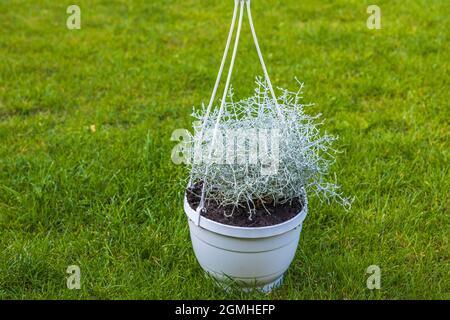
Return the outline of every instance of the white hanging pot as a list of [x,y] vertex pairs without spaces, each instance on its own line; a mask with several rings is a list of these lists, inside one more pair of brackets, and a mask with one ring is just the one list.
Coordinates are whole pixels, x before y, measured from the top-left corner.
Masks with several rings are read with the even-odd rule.
[[302,211],[291,219],[276,225],[261,227],[241,227],[222,224],[211,220],[199,215],[189,204],[185,195],[184,202],[184,209],[188,219],[191,239],[196,258],[203,269],[226,287],[232,282],[245,289],[257,289],[264,292],[268,292],[282,284],[283,276],[294,258],[298,244],[303,222],[307,214],[307,197],[304,191]]
[[[191,208],[185,195],[184,204],[184,209],[188,219],[192,244],[197,259],[204,270],[221,283],[228,285],[230,281],[241,285],[244,289],[256,287],[263,291],[267,292],[282,283],[283,276],[294,258],[303,222],[307,213],[307,201],[305,190],[302,195],[303,205],[302,211],[290,220],[276,225],[261,227],[242,227],[227,225],[207,219]],[[246,4],[250,27],[255,45],[273,101],[280,115],[280,121],[284,121],[263,59],[252,20],[250,5],[250,0],[235,0],[235,4],[232,22],[220,68],[209,104],[207,108],[205,118],[208,118],[219,84],[231,41],[238,11],[239,11],[239,18],[234,48],[232,54],[230,65],[216,124],[213,131],[212,144],[214,144],[219,120],[221,116],[229,86],[238,45],[242,22],[244,6]],[[204,193],[202,189],[202,196],[199,207],[204,205]],[[207,181],[205,180],[203,186],[204,189]]]

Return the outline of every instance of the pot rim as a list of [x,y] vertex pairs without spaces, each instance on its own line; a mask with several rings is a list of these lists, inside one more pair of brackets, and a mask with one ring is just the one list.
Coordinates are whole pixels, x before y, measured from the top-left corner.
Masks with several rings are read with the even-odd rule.
[[243,227],[228,225],[211,220],[199,214],[196,210],[192,209],[187,200],[186,193],[184,195],[184,210],[189,220],[199,227],[218,234],[231,237],[242,238],[252,238],[250,239],[270,237],[285,233],[301,225],[306,217],[308,209],[308,204],[306,191],[303,187],[303,200],[304,204],[302,210],[295,216],[289,220],[275,225],[260,227]]

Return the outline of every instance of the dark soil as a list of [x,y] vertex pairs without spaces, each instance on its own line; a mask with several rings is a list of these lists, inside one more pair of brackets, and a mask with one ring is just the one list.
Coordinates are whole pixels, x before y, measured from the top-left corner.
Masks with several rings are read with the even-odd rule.
[[[251,220],[249,218],[249,209],[247,204],[244,204],[235,208],[232,216],[230,217],[225,216],[225,212],[228,216],[232,212],[233,206],[220,206],[216,201],[206,201],[204,210],[201,215],[211,220],[224,224],[242,227],[261,227],[279,224],[291,219],[301,212],[303,205],[302,199],[295,198],[282,204],[278,203],[274,207],[273,203],[265,202],[263,206],[260,200],[253,201],[255,204],[254,213]],[[197,183],[186,190],[187,201],[192,209],[196,210],[199,205],[202,185],[201,183]]]

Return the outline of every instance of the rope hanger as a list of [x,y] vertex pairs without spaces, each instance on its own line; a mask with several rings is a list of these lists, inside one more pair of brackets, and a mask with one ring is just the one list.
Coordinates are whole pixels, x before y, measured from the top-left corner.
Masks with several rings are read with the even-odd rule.
[[[213,147],[216,137],[218,128],[225,104],[226,98],[231,80],[234,64],[237,52],[242,24],[244,8],[244,4],[246,4],[247,13],[253,39],[264,74],[268,86],[278,114],[281,120],[283,120],[283,116],[271,83],[263,57],[260,49],[255,30],[251,13],[250,0],[235,0],[233,16],[229,33],[218,74],[206,112],[200,133],[200,141],[202,141],[204,132],[206,125],[206,121],[209,117],[212,107],[222,75],[225,63],[227,59],[228,53],[235,27],[238,9],[239,9],[239,17],[237,31],[229,69],[217,118],[214,127],[211,143],[211,147],[208,154],[208,159],[211,159]],[[204,207],[206,179],[209,168],[207,164],[205,171],[205,176],[203,183],[200,202],[197,209],[198,217],[197,226],[200,223],[201,211]]]

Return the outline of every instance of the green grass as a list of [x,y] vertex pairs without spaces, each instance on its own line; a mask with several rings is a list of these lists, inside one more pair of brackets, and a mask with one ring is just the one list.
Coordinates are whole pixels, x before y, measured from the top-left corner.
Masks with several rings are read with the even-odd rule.
[[[86,1],[75,1],[82,9],[82,30],[66,29],[66,8],[72,1],[1,1],[0,11],[0,298],[162,299],[175,298],[371,299],[450,298],[449,273],[449,102],[449,24],[450,5],[449,1],[377,1],[382,11],[382,30],[366,29],[368,1],[296,1],[254,0],[253,6],[255,25],[274,85],[296,89],[295,76],[306,82],[305,101],[317,103],[310,113],[323,113],[327,130],[341,137],[336,147],[342,150],[334,169],[345,193],[356,198],[352,209],[348,212],[334,204],[328,205],[312,198],[295,260],[288,271],[284,286],[270,294],[225,293],[204,277],[192,251],[186,219],[182,210],[183,180],[187,170],[170,162],[171,132],[178,128],[189,128],[191,107],[209,99],[229,27],[233,1]],[[237,96],[244,97],[253,91],[253,76],[261,74],[248,27],[245,23],[233,80]],[[82,290],[66,289],[66,267],[73,264],[81,266]],[[366,268],[374,263],[382,268],[381,290],[366,289]],[[96,131],[88,129],[95,123]]]

